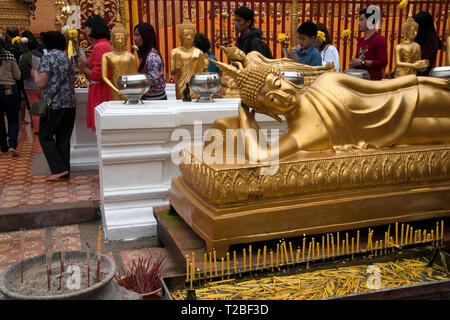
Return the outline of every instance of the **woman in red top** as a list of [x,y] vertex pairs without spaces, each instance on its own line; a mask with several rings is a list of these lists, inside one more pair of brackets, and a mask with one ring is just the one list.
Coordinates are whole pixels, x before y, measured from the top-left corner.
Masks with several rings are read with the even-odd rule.
[[110,34],[106,21],[100,15],[91,14],[84,24],[89,42],[94,43],[93,49],[87,63],[80,61],[79,67],[87,76],[90,82],[88,96],[86,117],[87,123],[87,127],[92,128],[95,132],[95,116],[94,111],[95,107],[105,101],[111,101],[111,94],[110,87],[102,81],[101,64],[102,55],[113,50],[109,42]]

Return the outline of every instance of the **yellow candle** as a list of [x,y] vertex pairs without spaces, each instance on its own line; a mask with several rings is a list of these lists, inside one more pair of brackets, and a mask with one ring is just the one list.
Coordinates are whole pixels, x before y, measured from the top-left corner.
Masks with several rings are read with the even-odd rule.
[[383,240],[380,240],[380,245],[379,243],[380,251],[380,255],[382,255],[383,251],[382,253],[383,245]]
[[280,255],[281,265],[285,264],[284,263],[284,245],[283,247],[284,241],[282,244],[281,242],[280,249]]
[[190,263],[191,276],[190,279],[190,288],[192,291],[193,287],[194,267],[192,263]]
[[351,250],[352,256],[354,252],[354,237],[350,238],[352,239]]
[[411,225],[410,230],[410,236],[409,243],[412,244],[413,242],[413,228]]
[[244,273],[246,270],[246,251],[244,247],[243,249],[243,261]]
[[249,271],[253,270],[252,269],[252,247],[250,244],[249,249]]
[[195,254],[196,253],[192,252],[192,263],[194,266],[195,269]]
[[234,261],[234,272],[237,273],[237,269],[236,256],[236,251],[233,251]]
[[408,243],[409,229],[409,225],[408,223],[406,227],[405,240],[405,245],[409,244]]
[[221,274],[223,280],[224,272],[224,257],[221,257]]
[[396,221],[395,228],[395,243],[396,245],[400,244],[398,242],[398,224]]
[[289,260],[287,250],[286,244],[287,243],[283,242],[284,251],[286,260],[286,264],[290,263],[289,262]]
[[102,228],[103,227],[99,226],[98,231],[98,235],[97,250],[99,252],[101,251],[101,247],[102,233]]
[[390,226],[391,228],[390,224],[388,227],[387,234],[387,239],[389,243],[390,240]]
[[297,249],[296,254],[296,263],[298,263],[300,259],[300,249]]
[[214,266],[215,276],[219,275],[218,274],[217,269],[217,263],[216,254],[216,250],[214,250],[213,253],[214,262]]
[[329,239],[330,241],[329,233],[327,233],[327,257],[328,259],[330,255],[329,250],[330,244]]
[[441,220],[441,244],[443,244],[444,240],[444,220]]
[[312,239],[312,260],[316,259],[315,258],[315,251],[314,253],[315,249],[315,245],[314,236]]
[[258,249],[257,256],[257,264],[256,269],[259,269],[260,253],[260,251],[262,250]]
[[212,254],[213,253],[209,252],[209,265],[210,277],[212,277]]
[[208,254],[204,253],[204,277],[206,281],[207,264],[207,255]]
[[324,260],[325,256],[325,246],[324,248],[325,242],[325,238],[326,237],[322,236],[322,252],[321,250],[322,254],[322,260]]
[[414,235],[414,242],[416,245],[417,241],[417,230],[415,230]]
[[190,265],[189,261],[190,261],[188,257],[186,260],[186,281],[189,281],[190,271]]
[[425,229],[423,232],[423,241],[426,242],[427,241],[426,238],[427,232]]
[[368,229],[368,233],[367,244],[366,251],[370,250],[370,243],[371,231],[369,227]]
[[228,251],[227,253],[227,273],[229,276],[230,272],[230,255]]
[[334,236],[335,235],[331,234],[331,252],[333,259],[334,257]]
[[317,243],[317,259],[321,258],[320,257],[320,245],[318,241]]
[[274,270],[273,266],[274,268],[273,257],[273,252],[274,251],[270,250],[271,265],[272,270],[271,268],[272,273]]
[[401,228],[400,241],[400,245],[403,246],[403,237],[404,229],[404,225],[402,222]]
[[434,230],[431,230],[431,241],[434,241]]
[[346,254],[349,254],[349,236],[347,232],[346,235]]
[[336,240],[337,249],[336,247],[337,251],[336,249],[337,257],[340,253],[339,246],[339,241],[340,243],[339,238],[339,232],[337,232],[337,242]]
[[303,240],[302,253],[302,262],[304,261],[305,247],[306,239],[304,236]]
[[342,240],[342,253],[340,254],[344,255],[345,253],[345,240]]
[[375,256],[377,256],[378,244],[379,244],[378,239],[375,243]]
[[308,263],[310,261],[310,257],[311,251],[312,243],[310,240],[309,245],[308,254],[307,259]]
[[356,248],[356,252],[359,252],[359,238],[360,232],[358,229],[357,234]]
[[294,263],[294,259],[293,252],[292,244],[293,243],[289,242],[290,250],[291,259],[291,263]]
[[266,254],[267,248],[268,247],[264,246],[263,251],[263,268],[267,267],[266,266]]

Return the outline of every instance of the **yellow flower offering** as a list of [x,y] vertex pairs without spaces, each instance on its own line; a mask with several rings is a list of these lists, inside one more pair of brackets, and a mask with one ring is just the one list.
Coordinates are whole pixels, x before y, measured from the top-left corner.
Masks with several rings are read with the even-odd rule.
[[279,42],[283,42],[287,40],[285,39],[287,38],[286,34],[282,33],[280,33],[277,38]]
[[326,38],[325,37],[325,33],[321,31],[318,31],[317,33],[317,37],[323,42],[325,42]]
[[78,31],[76,29],[72,29],[68,31],[68,34],[70,38],[74,38],[78,36]]
[[398,7],[401,8],[405,8],[407,6],[408,2],[408,0],[403,0],[399,3]]
[[347,29],[342,32],[342,37],[347,38],[350,36],[351,32],[349,29]]
[[19,41],[20,43],[21,38],[18,36],[16,36],[16,37],[12,39],[12,44],[16,44],[14,43]]

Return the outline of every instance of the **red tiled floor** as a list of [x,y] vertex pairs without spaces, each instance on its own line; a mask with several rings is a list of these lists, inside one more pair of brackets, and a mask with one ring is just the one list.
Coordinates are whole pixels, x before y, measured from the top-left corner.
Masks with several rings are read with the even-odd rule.
[[19,133],[19,143],[18,147],[19,157],[13,158],[8,155],[0,154],[0,184],[3,188],[3,192],[0,195],[0,208],[12,208],[24,206],[33,206],[49,204],[57,204],[91,200],[99,200],[99,178],[98,174],[83,174],[73,177],[69,180],[65,181],[52,182],[45,182],[46,175],[31,175],[32,162],[34,154],[42,152],[37,135],[28,134],[29,125],[25,125]]
[[[20,260],[20,242],[10,242],[8,243],[4,243],[0,244],[0,264],[16,262]],[[25,259],[33,257],[45,253],[45,239],[40,239],[38,240],[27,240],[25,243],[25,249],[24,251]]]

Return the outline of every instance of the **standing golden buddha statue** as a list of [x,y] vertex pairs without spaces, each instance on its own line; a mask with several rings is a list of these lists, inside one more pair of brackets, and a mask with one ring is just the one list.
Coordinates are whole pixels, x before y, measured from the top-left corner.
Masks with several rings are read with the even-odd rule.
[[112,100],[127,100],[116,87],[118,79],[120,75],[137,73],[137,61],[135,56],[126,50],[128,35],[126,30],[120,22],[117,22],[111,31],[111,40],[113,51],[103,54],[101,63],[103,80],[111,89],[111,96]]
[[394,53],[396,66],[395,73],[395,77],[399,77],[411,74],[416,75],[418,71],[423,71],[428,67],[429,63],[428,59],[421,60],[421,48],[419,44],[414,41],[418,31],[418,25],[411,16],[409,16],[402,28],[402,32],[404,39],[401,43],[396,46]]
[[[193,74],[206,71],[209,63],[208,55],[203,53],[201,50],[193,46],[194,37],[196,32],[194,24],[189,19],[185,19],[179,28],[179,35],[181,43],[181,46],[173,49],[170,54],[170,70],[175,79],[176,95],[176,99],[182,99],[183,95],[183,91]],[[197,97],[190,87],[190,94],[191,98]]]

